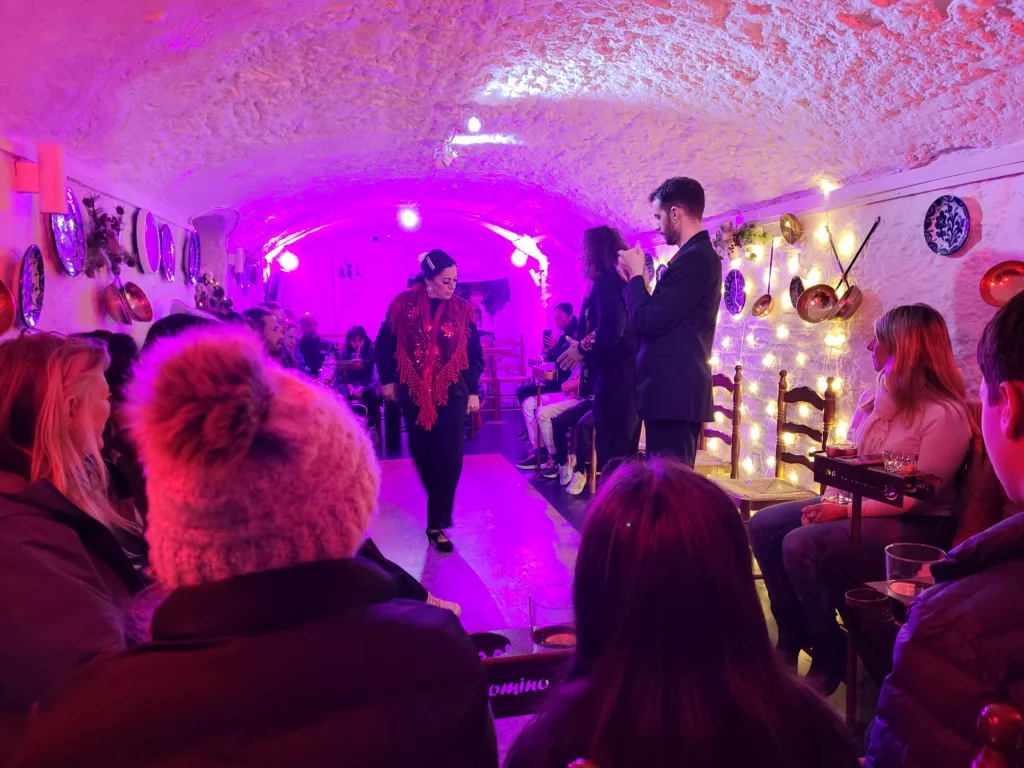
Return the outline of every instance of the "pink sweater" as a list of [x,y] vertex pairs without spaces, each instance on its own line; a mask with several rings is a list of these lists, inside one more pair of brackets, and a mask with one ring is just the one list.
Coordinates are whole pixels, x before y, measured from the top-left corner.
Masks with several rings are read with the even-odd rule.
[[953,489],[951,484],[967,453],[971,434],[968,416],[964,406],[953,401],[927,401],[908,419],[897,410],[885,391],[870,387],[862,396],[850,427],[857,430],[859,452],[863,455],[880,453],[884,451],[901,451],[918,455],[917,471],[939,477],[943,480],[934,500],[928,503],[906,498],[902,509],[870,499],[863,499],[862,516],[894,516],[913,509],[915,514],[952,515]]

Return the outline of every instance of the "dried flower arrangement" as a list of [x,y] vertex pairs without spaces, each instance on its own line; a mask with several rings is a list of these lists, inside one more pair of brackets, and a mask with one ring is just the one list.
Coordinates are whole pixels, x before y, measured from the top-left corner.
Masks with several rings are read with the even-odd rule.
[[89,247],[85,268],[86,275],[93,277],[101,268],[107,268],[112,275],[120,275],[120,267],[122,263],[131,267],[138,267],[138,257],[120,244],[119,238],[124,226],[125,207],[119,205],[115,207],[115,214],[110,214],[97,206],[98,196],[94,195],[83,199],[83,203],[88,210],[93,225],[87,241]]

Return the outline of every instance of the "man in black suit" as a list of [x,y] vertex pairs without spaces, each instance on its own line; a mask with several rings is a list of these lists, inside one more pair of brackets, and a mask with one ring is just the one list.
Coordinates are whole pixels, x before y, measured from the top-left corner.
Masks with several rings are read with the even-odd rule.
[[722,288],[721,262],[702,223],[705,201],[703,186],[693,179],[678,177],[669,179],[650,195],[659,230],[668,244],[681,246],[651,294],[647,289],[643,251],[639,246],[620,253],[619,272],[627,282],[625,297],[630,320],[640,342],[636,365],[636,385],[638,412],[645,424],[647,455],[673,455],[693,467],[700,433],[704,423],[713,419],[712,377],[710,363]]

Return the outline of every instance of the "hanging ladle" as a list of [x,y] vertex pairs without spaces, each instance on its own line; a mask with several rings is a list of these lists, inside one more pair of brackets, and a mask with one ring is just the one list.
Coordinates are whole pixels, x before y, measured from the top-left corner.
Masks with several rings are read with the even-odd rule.
[[[836,290],[847,280],[847,276],[861,254],[881,220],[879,216],[875,221],[854,257],[842,275],[835,289],[826,284],[819,284],[806,289],[800,297],[797,306],[798,315],[808,323],[818,323],[832,319],[847,319],[856,312],[862,301],[861,292],[855,287],[848,287],[841,300],[837,297]],[[841,317],[838,312],[843,312]]]
[[774,237],[771,247],[767,293],[759,297],[755,302],[752,309],[752,315],[757,318],[762,318],[768,315],[772,312],[774,304],[771,294],[771,284],[773,263],[774,251]]

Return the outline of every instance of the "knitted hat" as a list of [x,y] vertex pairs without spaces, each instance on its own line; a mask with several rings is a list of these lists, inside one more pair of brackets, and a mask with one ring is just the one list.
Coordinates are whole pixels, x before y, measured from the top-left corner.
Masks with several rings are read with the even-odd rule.
[[240,575],[318,561],[351,557],[363,540],[379,489],[379,470],[370,442],[351,410],[327,390],[270,362],[259,338],[246,329],[220,326],[191,330],[158,343],[143,358],[128,392],[127,415],[147,478],[149,556],[159,581],[169,588],[194,585]]

